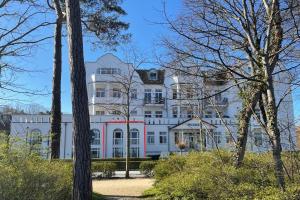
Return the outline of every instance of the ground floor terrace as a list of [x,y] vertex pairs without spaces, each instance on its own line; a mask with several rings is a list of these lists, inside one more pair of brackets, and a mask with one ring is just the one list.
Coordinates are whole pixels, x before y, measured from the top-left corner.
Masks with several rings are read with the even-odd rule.
[[[172,152],[184,152],[204,150],[208,150],[218,148],[233,149],[237,138],[236,124],[233,119],[226,119],[226,121],[218,119],[202,120],[204,119],[157,119],[133,118],[129,120],[130,128],[129,134],[130,142],[130,157],[137,157],[141,158],[146,157],[168,156]],[[126,120],[119,116],[91,116],[90,123],[91,121],[91,152],[92,158],[121,158],[126,156],[127,129]],[[32,150],[37,150],[45,157],[49,157],[50,133],[50,115],[17,115],[12,117],[11,130],[11,134],[22,138],[32,146]],[[68,159],[72,158],[73,147],[72,138],[72,119],[71,115],[63,115],[60,148],[60,158],[64,159]],[[258,125],[252,125],[251,128],[248,141],[248,150],[257,152],[270,150],[270,147],[267,136],[263,133]],[[283,149],[292,149],[291,143],[283,137]]]

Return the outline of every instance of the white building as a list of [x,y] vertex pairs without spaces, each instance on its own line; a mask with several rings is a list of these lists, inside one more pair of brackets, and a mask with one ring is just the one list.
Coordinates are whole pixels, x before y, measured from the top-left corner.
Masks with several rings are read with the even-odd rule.
[[[171,152],[179,152],[178,144],[185,144],[183,151],[199,150],[203,148],[207,149],[220,148],[232,149],[237,136],[237,118],[241,103],[237,94],[237,88],[232,88],[221,93],[230,83],[223,79],[218,80],[214,79],[207,80],[190,74],[176,73],[170,69],[144,69],[134,70],[132,65],[123,62],[112,54],[105,54],[96,61],[86,63],[86,70],[92,140],[91,146],[93,158],[125,157],[126,131],[126,110],[127,106],[126,89],[128,85],[128,81],[132,80],[129,97],[131,140],[131,157],[140,157],[166,155]],[[14,115],[12,118],[11,131],[13,135],[17,135],[34,144],[39,142],[46,151],[49,146],[50,116],[46,115]],[[285,95],[284,100],[280,104],[278,116],[282,135],[282,146],[284,150],[294,149],[295,143],[295,135],[292,96],[284,94],[289,86],[278,82],[276,93],[278,100]],[[267,138],[257,120],[253,117],[249,129],[248,150],[257,152],[270,150],[270,146]],[[62,115],[62,126],[60,158],[72,158],[72,115]],[[200,100],[205,95],[216,94],[208,100]],[[285,79],[285,75],[281,74],[278,80]]]

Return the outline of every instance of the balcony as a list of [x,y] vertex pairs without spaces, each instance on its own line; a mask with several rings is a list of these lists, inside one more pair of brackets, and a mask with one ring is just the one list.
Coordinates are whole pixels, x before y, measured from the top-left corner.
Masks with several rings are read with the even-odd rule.
[[165,98],[161,97],[162,98],[158,98],[154,97],[156,98],[144,98],[144,105],[157,106],[163,106],[165,103]]

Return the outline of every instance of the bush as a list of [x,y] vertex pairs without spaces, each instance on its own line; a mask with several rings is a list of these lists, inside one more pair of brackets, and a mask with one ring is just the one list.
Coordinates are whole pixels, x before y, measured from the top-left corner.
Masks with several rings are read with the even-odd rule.
[[[159,199],[246,199],[259,199],[282,200],[280,199],[293,200],[300,199],[299,173],[294,175],[292,180],[286,179],[286,193],[279,190],[276,184],[276,179],[274,175],[272,155],[270,153],[258,154],[250,153],[246,155],[244,164],[241,168],[237,169],[232,166],[231,160],[232,156],[229,152],[211,152],[191,153],[186,156],[172,156],[167,159],[159,161],[154,170],[156,181],[153,188],[145,192],[146,195],[152,195]],[[289,160],[285,160],[286,165],[290,166]],[[298,159],[298,165],[300,164]]]
[[21,200],[25,199],[32,200],[43,200],[66,199],[71,199],[72,191],[72,165],[69,164],[62,161],[54,161],[50,162],[41,158],[37,155],[30,154],[28,147],[19,140],[18,141],[13,138],[8,138],[8,136],[0,134],[0,200]]
[[98,172],[102,172],[102,176],[106,178],[111,178],[116,170],[117,166],[114,162],[103,161],[103,162],[92,163],[92,171],[93,173]]
[[148,177],[152,177],[154,174],[154,168],[157,163],[156,161],[144,161],[140,163],[139,168],[140,172],[146,176]]

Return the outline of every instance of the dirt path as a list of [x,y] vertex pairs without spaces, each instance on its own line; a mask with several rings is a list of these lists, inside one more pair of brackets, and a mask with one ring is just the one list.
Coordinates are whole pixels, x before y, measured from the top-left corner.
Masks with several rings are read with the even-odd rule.
[[93,188],[94,192],[101,194],[107,197],[107,199],[135,199],[135,197],[138,197],[142,195],[142,194],[145,190],[150,188],[154,182],[154,179],[144,178],[137,178],[133,179],[121,179],[99,180],[94,180],[93,183]]

